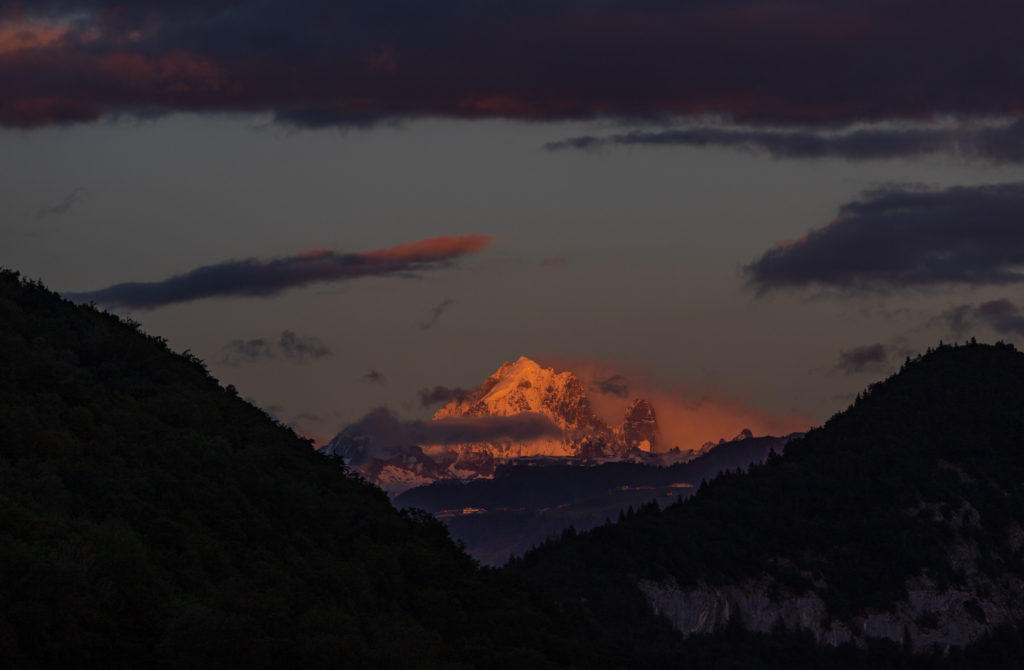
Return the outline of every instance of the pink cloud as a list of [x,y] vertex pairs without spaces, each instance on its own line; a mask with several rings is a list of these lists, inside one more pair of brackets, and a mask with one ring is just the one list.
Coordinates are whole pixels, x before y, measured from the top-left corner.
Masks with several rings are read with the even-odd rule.
[[88,292],[65,293],[65,297],[78,302],[94,302],[107,305],[146,309],[216,296],[253,297],[270,297],[288,289],[302,287],[314,283],[346,280],[369,276],[413,276],[417,273],[450,265],[461,256],[483,250],[492,242],[492,236],[468,234],[436,237],[384,249],[355,253],[316,249],[289,256],[264,260],[253,258],[229,261],[202,267],[157,282],[127,282]]

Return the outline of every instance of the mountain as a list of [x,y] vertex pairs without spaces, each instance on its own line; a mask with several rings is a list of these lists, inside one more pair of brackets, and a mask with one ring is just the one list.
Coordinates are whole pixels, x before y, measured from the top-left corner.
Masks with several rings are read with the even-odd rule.
[[627,409],[623,423],[620,431],[624,447],[629,450],[636,449],[640,451],[657,453],[661,448],[663,441],[654,408],[647,400],[637,398],[633,400]]
[[781,453],[789,440],[800,435],[752,438],[724,443],[690,461],[664,466],[628,461],[613,461],[592,465],[552,462],[540,465],[535,462],[513,462],[499,467],[493,478],[467,481],[446,480],[411,489],[393,498],[396,506],[419,508],[434,514],[448,525],[453,538],[464,545],[468,553],[485,565],[502,565],[513,555],[519,555],[546,540],[560,535],[569,528],[583,531],[617,518],[629,508],[639,508],[655,498],[666,502],[689,497],[704,480],[709,480],[726,470],[747,469],[751,464],[764,462],[772,452]]
[[[583,384],[570,372],[545,368],[523,356],[514,362],[506,362],[477,389],[450,400],[434,414],[432,422],[399,422],[385,408],[378,409],[345,428],[320,451],[337,457],[392,495],[440,480],[469,480],[492,477],[504,465],[528,459],[538,463],[595,463],[630,460],[661,466],[687,460],[717,445],[712,443],[694,451],[668,445],[661,433],[654,407],[646,399],[636,398],[628,405],[621,423],[611,426],[595,414]],[[468,430],[474,426],[486,428],[500,421],[536,425],[537,431],[507,430],[498,435],[488,430]],[[448,438],[447,433],[475,435],[475,439]],[[439,441],[439,433],[446,433],[444,441]],[[453,426],[461,430],[441,430]]]
[[541,456],[576,457],[608,457],[620,455],[628,450],[612,429],[593,412],[583,384],[569,371],[556,372],[551,368],[544,368],[527,357],[521,357],[514,363],[506,362],[477,389],[464,397],[451,400],[435,413],[434,420],[459,417],[509,416],[530,412],[546,416],[564,431],[560,437],[543,440],[502,443],[486,442],[449,445],[449,449],[460,453],[479,452],[501,459]]
[[549,610],[526,589],[497,572],[482,572],[451,540],[443,524],[421,512],[398,512],[380,490],[364,482],[212,378],[199,358],[169,351],[164,340],[141,333],[137,324],[69,302],[10,271],[0,271],[0,576],[0,666],[17,668],[348,667],[356,668],[471,667],[591,667],[596,663],[584,619],[571,609]]
[[585,602],[591,617],[632,650],[640,643],[678,661],[717,636],[742,641],[799,639],[803,650],[834,647],[913,652],[930,658],[926,666],[993,667],[998,663],[956,665],[979,649],[989,649],[1024,621],[1024,355],[1007,344],[943,346],[905,364],[898,374],[868,388],[852,407],[788,445],[783,453],[744,474],[726,473],[700,488],[690,499],[661,509],[650,503],[620,522],[548,543],[512,563],[513,568],[564,591],[566,602]]

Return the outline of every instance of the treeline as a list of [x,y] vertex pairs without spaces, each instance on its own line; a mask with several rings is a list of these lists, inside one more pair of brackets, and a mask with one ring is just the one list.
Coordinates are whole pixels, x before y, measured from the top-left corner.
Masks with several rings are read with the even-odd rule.
[[[787,446],[784,454],[752,467],[747,474],[725,473],[701,488],[693,498],[660,510],[648,509],[618,524],[602,526],[567,540],[547,543],[510,566],[562,586],[567,598],[584,598],[590,611],[611,631],[632,628],[641,620],[654,631],[658,624],[642,607],[624,608],[621,603],[635,596],[637,579],[672,580],[684,587],[700,582],[729,585],[768,575],[774,584],[797,594],[818,590],[833,617],[845,621],[869,608],[884,611],[906,597],[905,580],[925,573],[942,586],[962,583],[965,575],[951,564],[948,553],[957,538],[977,543],[980,567],[994,576],[1009,573],[1024,577],[1021,548],[1013,545],[1011,525],[1024,519],[1024,356],[1009,345],[942,346],[905,364],[901,372],[871,387],[854,406]],[[674,649],[675,641],[663,636],[662,641]]]
[[425,513],[398,513],[381,491],[360,481],[215,381],[197,357],[171,353],[162,339],[142,334],[135,323],[66,302],[43,287],[7,271],[0,273],[0,589],[0,666],[24,668],[71,667],[396,667],[589,667],[592,654],[580,616],[546,609],[503,574],[481,571],[449,538],[444,525]]

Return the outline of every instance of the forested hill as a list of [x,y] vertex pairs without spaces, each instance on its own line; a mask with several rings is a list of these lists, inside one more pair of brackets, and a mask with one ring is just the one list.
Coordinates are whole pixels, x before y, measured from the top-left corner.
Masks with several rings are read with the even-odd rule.
[[639,629],[622,618],[641,616],[644,606],[624,607],[629,602],[653,606],[684,633],[722,631],[730,619],[750,631],[802,631],[822,644],[867,643],[878,637],[915,652],[969,645],[1022,620],[1021,594],[1024,586],[1024,356],[1010,345],[943,346],[905,364],[898,374],[870,387],[851,408],[786,447],[785,453],[744,474],[727,474],[711,482],[689,500],[660,511],[650,506],[626,521],[545,545],[517,562],[515,567],[560,585],[574,598],[585,598],[590,609],[612,631]]
[[196,357],[171,353],[161,339],[141,334],[134,324],[63,300],[40,285],[3,270],[0,279],[0,666],[21,668],[210,667],[509,667],[588,666],[587,645],[573,615],[544,612],[495,573],[481,573],[431,516],[397,513],[382,492],[360,481],[214,380]]
[[432,516],[395,511],[381,491],[367,485],[213,379],[198,358],[171,353],[164,342],[109,314],[66,302],[39,285],[0,270],[0,667],[27,668],[256,668],[835,667],[1016,667],[1024,646],[1015,630],[1024,615],[1024,357],[1008,345],[941,346],[870,389],[850,408],[748,473],[719,476],[688,501],[660,510],[650,504],[623,521],[548,543],[501,571],[480,571]]

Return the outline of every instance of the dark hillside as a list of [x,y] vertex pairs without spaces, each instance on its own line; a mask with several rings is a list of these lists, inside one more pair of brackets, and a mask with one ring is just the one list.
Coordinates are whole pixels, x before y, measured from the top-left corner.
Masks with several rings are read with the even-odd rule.
[[623,620],[644,615],[653,603],[685,632],[722,631],[727,610],[750,630],[799,629],[828,644],[881,637],[915,650],[968,644],[1022,618],[1019,595],[1024,586],[1024,355],[1006,345],[973,345],[945,346],[907,363],[897,375],[870,387],[854,406],[787,446],[785,453],[746,473],[721,475],[689,500],[660,511],[650,506],[622,523],[545,545],[516,563],[516,567],[563,586],[567,594],[586,598],[592,612],[612,631],[654,631],[664,619]]
[[568,616],[542,611],[493,573],[481,573],[432,516],[396,512],[381,491],[362,482],[212,379],[198,358],[170,353],[164,342],[109,314],[70,304],[42,287],[5,270],[0,276],[0,665],[12,667],[537,667],[588,664],[573,640],[583,639]]

